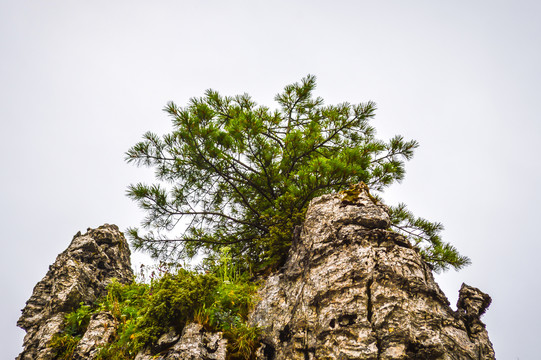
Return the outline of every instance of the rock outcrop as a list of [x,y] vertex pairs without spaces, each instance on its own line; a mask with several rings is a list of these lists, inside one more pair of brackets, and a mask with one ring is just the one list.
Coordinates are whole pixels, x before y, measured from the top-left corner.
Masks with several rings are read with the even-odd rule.
[[[90,304],[106,293],[106,287],[114,277],[121,283],[131,282],[134,276],[131,266],[129,245],[116,225],[110,225],[106,224],[96,229],[89,229],[85,235],[76,234],[68,248],[58,256],[46,275],[35,287],[32,296],[28,300],[17,325],[27,331],[24,341],[24,350],[16,359],[20,360],[53,359],[52,351],[48,346],[52,337],[62,329],[65,315],[78,307],[81,303]],[[90,340],[92,333],[98,333],[101,340],[107,334],[95,329],[98,323],[103,323],[102,319],[93,319],[85,336],[80,343],[82,358],[92,358],[87,356],[95,349],[94,341]]]
[[[435,282],[431,270],[414,247],[402,236],[389,230],[390,222],[386,207],[378,202],[361,186],[356,192],[322,196],[311,201],[303,227],[297,229],[288,258],[282,269],[265,280],[259,292],[260,301],[250,315],[251,324],[260,328],[262,333],[261,344],[255,356],[258,360],[424,359],[494,359],[495,355],[486,330],[480,318],[491,303],[490,297],[474,287],[462,284],[456,311],[451,310],[447,299]],[[27,333],[24,342],[25,349],[18,359],[53,359],[47,345],[53,335],[61,329],[64,316],[82,302],[90,303],[105,293],[106,285],[114,278],[127,283],[134,278],[130,265],[128,244],[115,225],[105,225],[84,235],[77,234],[68,249],[59,255],[46,276],[36,287],[18,323]],[[152,352],[141,351],[135,360],[151,360],[159,350],[159,359],[227,360],[226,342],[221,333],[207,332],[201,325],[192,323],[185,326],[181,334],[173,332],[162,335]],[[113,339],[117,326],[115,318],[107,312],[94,313],[74,353],[74,359],[93,359],[100,346]]]
[[85,331],[74,352],[73,358],[76,360],[94,359],[97,354],[99,353],[100,347],[114,341],[118,325],[117,321],[111,313],[104,311],[93,314]]
[[[180,336],[174,332],[163,335],[158,341],[158,345],[167,349],[160,354],[159,359],[164,360],[226,360],[226,350],[227,340],[223,338],[220,332],[214,333],[208,332],[203,329],[201,324],[192,323],[185,326]],[[157,356],[147,351],[141,351],[135,358],[135,360],[155,360]]]
[[258,360],[356,359],[494,359],[494,352],[484,325],[479,318],[490,303],[490,297],[477,289],[463,284],[456,313],[450,308],[448,300],[435,282],[430,268],[404,237],[387,229],[390,223],[386,208],[373,199],[366,191],[360,189],[353,199],[351,194],[326,195],[313,200],[307,212],[305,222],[291,250],[289,258],[281,272],[270,276],[260,291],[261,300],[252,314],[252,322],[263,329],[262,345],[258,352]]

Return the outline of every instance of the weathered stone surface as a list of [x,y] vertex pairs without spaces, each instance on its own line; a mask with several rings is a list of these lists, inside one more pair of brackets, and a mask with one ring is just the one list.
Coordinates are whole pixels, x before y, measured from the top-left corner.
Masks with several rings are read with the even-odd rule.
[[478,289],[467,285],[463,283],[459,292],[459,298],[457,302],[457,312],[464,322],[466,327],[467,332],[471,340],[479,344],[479,358],[484,359],[494,355],[494,353],[485,326],[480,320],[480,316],[484,313],[491,303],[492,300],[489,295],[484,293]]
[[364,189],[360,188],[358,194],[326,195],[313,200],[307,212],[306,219],[299,236],[290,251],[289,258],[281,271],[269,277],[260,291],[261,300],[251,316],[252,323],[263,328],[263,344],[258,351],[257,358],[267,360],[356,359],[494,359],[494,353],[485,328],[479,318],[489,304],[488,296],[474,288],[463,286],[457,313],[451,309],[447,299],[435,282],[431,270],[405,238],[388,230],[389,220],[385,207],[376,202]]
[[[148,351],[141,352],[136,356],[135,360],[149,360],[153,359],[172,360],[226,360],[226,350],[227,340],[223,338],[221,333],[216,333],[206,332],[200,324],[194,323],[186,325],[179,340],[170,348],[161,352],[158,356],[152,354]],[[166,334],[165,338],[170,339],[176,338],[174,334]]]
[[158,340],[156,346],[157,349],[162,350],[160,349],[165,349],[172,346],[179,340],[180,336],[173,328],[172,330],[171,330],[167,333],[162,335]]
[[[96,229],[88,229],[87,233],[83,235],[79,233],[75,236],[67,249],[58,256],[54,264],[50,266],[48,273],[35,287],[32,295],[28,301],[17,324],[27,332],[24,341],[24,351],[18,356],[19,360],[52,359],[53,354],[47,346],[53,335],[62,329],[62,325],[65,314],[75,309],[81,302],[90,304],[105,293],[107,284],[114,278],[121,282],[126,283],[131,281],[134,275],[130,263],[130,251],[126,240],[116,225],[106,224]],[[91,347],[88,336],[84,343],[87,348]]]
[[102,346],[113,340],[117,329],[118,324],[112,314],[108,312],[99,312],[92,316],[86,331],[77,346],[74,353],[73,360],[79,360],[92,359],[97,355],[100,346]]

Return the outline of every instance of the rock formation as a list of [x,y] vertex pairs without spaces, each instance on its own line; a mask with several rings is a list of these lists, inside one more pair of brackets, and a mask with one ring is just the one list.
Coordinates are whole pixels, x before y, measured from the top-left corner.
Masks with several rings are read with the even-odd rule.
[[[222,337],[222,332],[214,333],[206,332],[200,324],[192,323],[185,326],[181,335],[173,333],[164,334],[158,341],[158,346],[167,349],[160,354],[159,359],[164,360],[226,360],[226,348],[227,340]],[[136,356],[135,360],[151,360],[156,359],[156,356],[147,351],[142,351]]]
[[[64,316],[78,307],[81,302],[90,304],[106,293],[106,285],[115,277],[119,282],[126,283],[132,281],[134,275],[131,267],[129,246],[126,240],[116,225],[110,225],[106,224],[96,229],[89,229],[85,235],[76,234],[68,248],[58,256],[46,275],[35,287],[32,296],[28,300],[17,325],[27,331],[24,341],[24,349],[17,359],[21,360],[52,359],[53,355],[48,345],[53,335],[62,329]],[[88,355],[93,350],[88,348],[91,332],[87,331],[80,345],[83,354]],[[96,321],[92,326],[92,320],[89,330],[96,326]],[[103,331],[99,337],[103,338]]]
[[[431,270],[414,247],[402,236],[389,230],[390,221],[386,209],[361,188],[356,193],[325,195],[311,201],[303,227],[297,229],[288,259],[282,269],[265,280],[259,292],[260,301],[250,315],[250,323],[261,328],[262,338],[256,356],[258,360],[367,359],[494,359],[495,355],[486,330],[480,318],[490,304],[490,297],[477,289],[466,285],[462,286],[456,312],[452,310],[447,299],[435,282]],[[61,329],[63,317],[81,302],[91,302],[104,293],[106,284],[114,277],[125,283],[133,278],[126,241],[115,225],[105,225],[84,235],[78,234],[68,249],[59,256],[47,275],[36,287],[17,325],[28,331],[24,342],[25,348],[19,359],[53,359],[47,345],[53,334]],[[226,360],[226,342],[221,333],[208,333],[199,324],[187,324],[181,334],[170,332],[158,339],[159,359]],[[106,312],[94,314],[75,352],[74,359],[93,359],[98,347],[113,337],[116,326],[114,317]],[[135,360],[149,360],[155,358],[149,351],[141,351]]]
[[494,353],[485,328],[479,318],[491,302],[489,296],[472,287],[462,285],[457,313],[452,310],[447,299],[435,282],[430,268],[405,238],[389,230],[390,221],[385,207],[377,202],[365,191],[361,190],[356,198],[346,195],[326,195],[313,200],[306,214],[306,220],[282,271],[269,277],[260,291],[261,300],[252,314],[252,322],[263,329],[262,345],[258,352],[258,360],[358,359],[494,359]]

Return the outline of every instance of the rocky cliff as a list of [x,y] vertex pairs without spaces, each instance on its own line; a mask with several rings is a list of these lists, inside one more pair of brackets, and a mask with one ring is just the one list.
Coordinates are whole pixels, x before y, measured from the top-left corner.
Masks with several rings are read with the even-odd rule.
[[[46,275],[35,287],[32,296],[28,300],[17,325],[27,331],[24,341],[24,349],[17,359],[22,360],[53,359],[52,351],[48,346],[54,334],[62,330],[65,315],[78,307],[81,303],[90,304],[106,293],[106,286],[114,277],[120,282],[127,283],[133,280],[128,243],[116,225],[110,225],[106,224],[96,229],[89,229],[85,235],[76,234],[68,248],[58,256]],[[94,341],[83,338],[79,345],[78,353],[85,355],[91,350],[88,345],[95,346]],[[101,338],[107,333],[100,333]]]
[[[259,291],[260,300],[251,314],[250,322],[261,329],[261,344],[255,357],[261,360],[301,359],[494,359],[494,352],[484,325],[479,318],[491,303],[490,297],[477,289],[466,285],[462,285],[456,311],[452,310],[447,299],[435,282],[430,268],[405,238],[389,230],[389,219],[385,208],[363,190],[355,196],[326,195],[313,200],[308,210],[303,228],[298,228],[286,263],[282,269],[265,280]],[[107,225],[75,237],[68,249],[60,255],[45,278],[37,285],[18,324],[28,332],[25,338],[25,349],[18,359],[52,359],[47,344],[54,333],[59,331],[64,314],[80,302],[91,301],[103,293],[106,284],[113,276],[126,282],[132,279],[127,245],[116,227]],[[199,324],[188,324],[180,334],[166,334],[159,340],[162,350],[158,359],[226,359],[226,341],[220,333],[209,333]],[[74,356],[78,359],[91,359],[97,347],[108,339],[107,330],[116,326],[106,313],[94,314]],[[137,360],[154,359],[152,352],[144,351],[135,356]]]
[[282,271],[269,277],[260,291],[261,300],[252,314],[253,322],[264,329],[262,343],[258,356],[265,360],[301,359],[494,359],[494,352],[484,325],[479,319],[491,302],[490,297],[477,289],[466,285],[462,286],[456,312],[450,308],[448,300],[435,282],[430,268],[405,238],[387,229],[390,222],[385,206],[377,203],[365,191],[361,191],[356,199],[338,195],[326,195],[313,200],[307,212],[305,223]]

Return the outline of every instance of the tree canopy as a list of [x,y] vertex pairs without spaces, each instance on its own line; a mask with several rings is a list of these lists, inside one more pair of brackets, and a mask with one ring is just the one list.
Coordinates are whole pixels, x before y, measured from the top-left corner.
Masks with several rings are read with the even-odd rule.
[[[387,141],[376,138],[375,129],[369,124],[377,109],[374,103],[325,105],[323,99],[313,95],[317,79],[310,75],[287,87],[274,98],[279,106],[275,111],[257,104],[246,94],[230,97],[208,89],[203,97],[191,98],[187,106],[180,107],[170,101],[164,109],[171,117],[173,128],[171,133],[160,136],[149,132],[125,154],[127,162],[155,169],[156,184],[130,184],[127,194],[148,213],[142,224],[147,233],[141,234],[138,228],[129,228],[129,234],[136,249],[146,250],[156,258],[192,257],[201,250],[211,256],[227,245],[237,263],[256,268],[279,264],[286,256],[294,227],[302,223],[307,205],[316,196],[346,189],[353,184],[363,182],[373,191],[381,192],[392,183],[401,181],[405,175],[404,163],[411,158],[418,143],[398,135]],[[403,204],[390,209],[394,229],[412,239],[427,261],[437,269],[462,268],[470,261],[449,244],[442,241],[439,234],[443,228],[441,224],[414,217]]]

